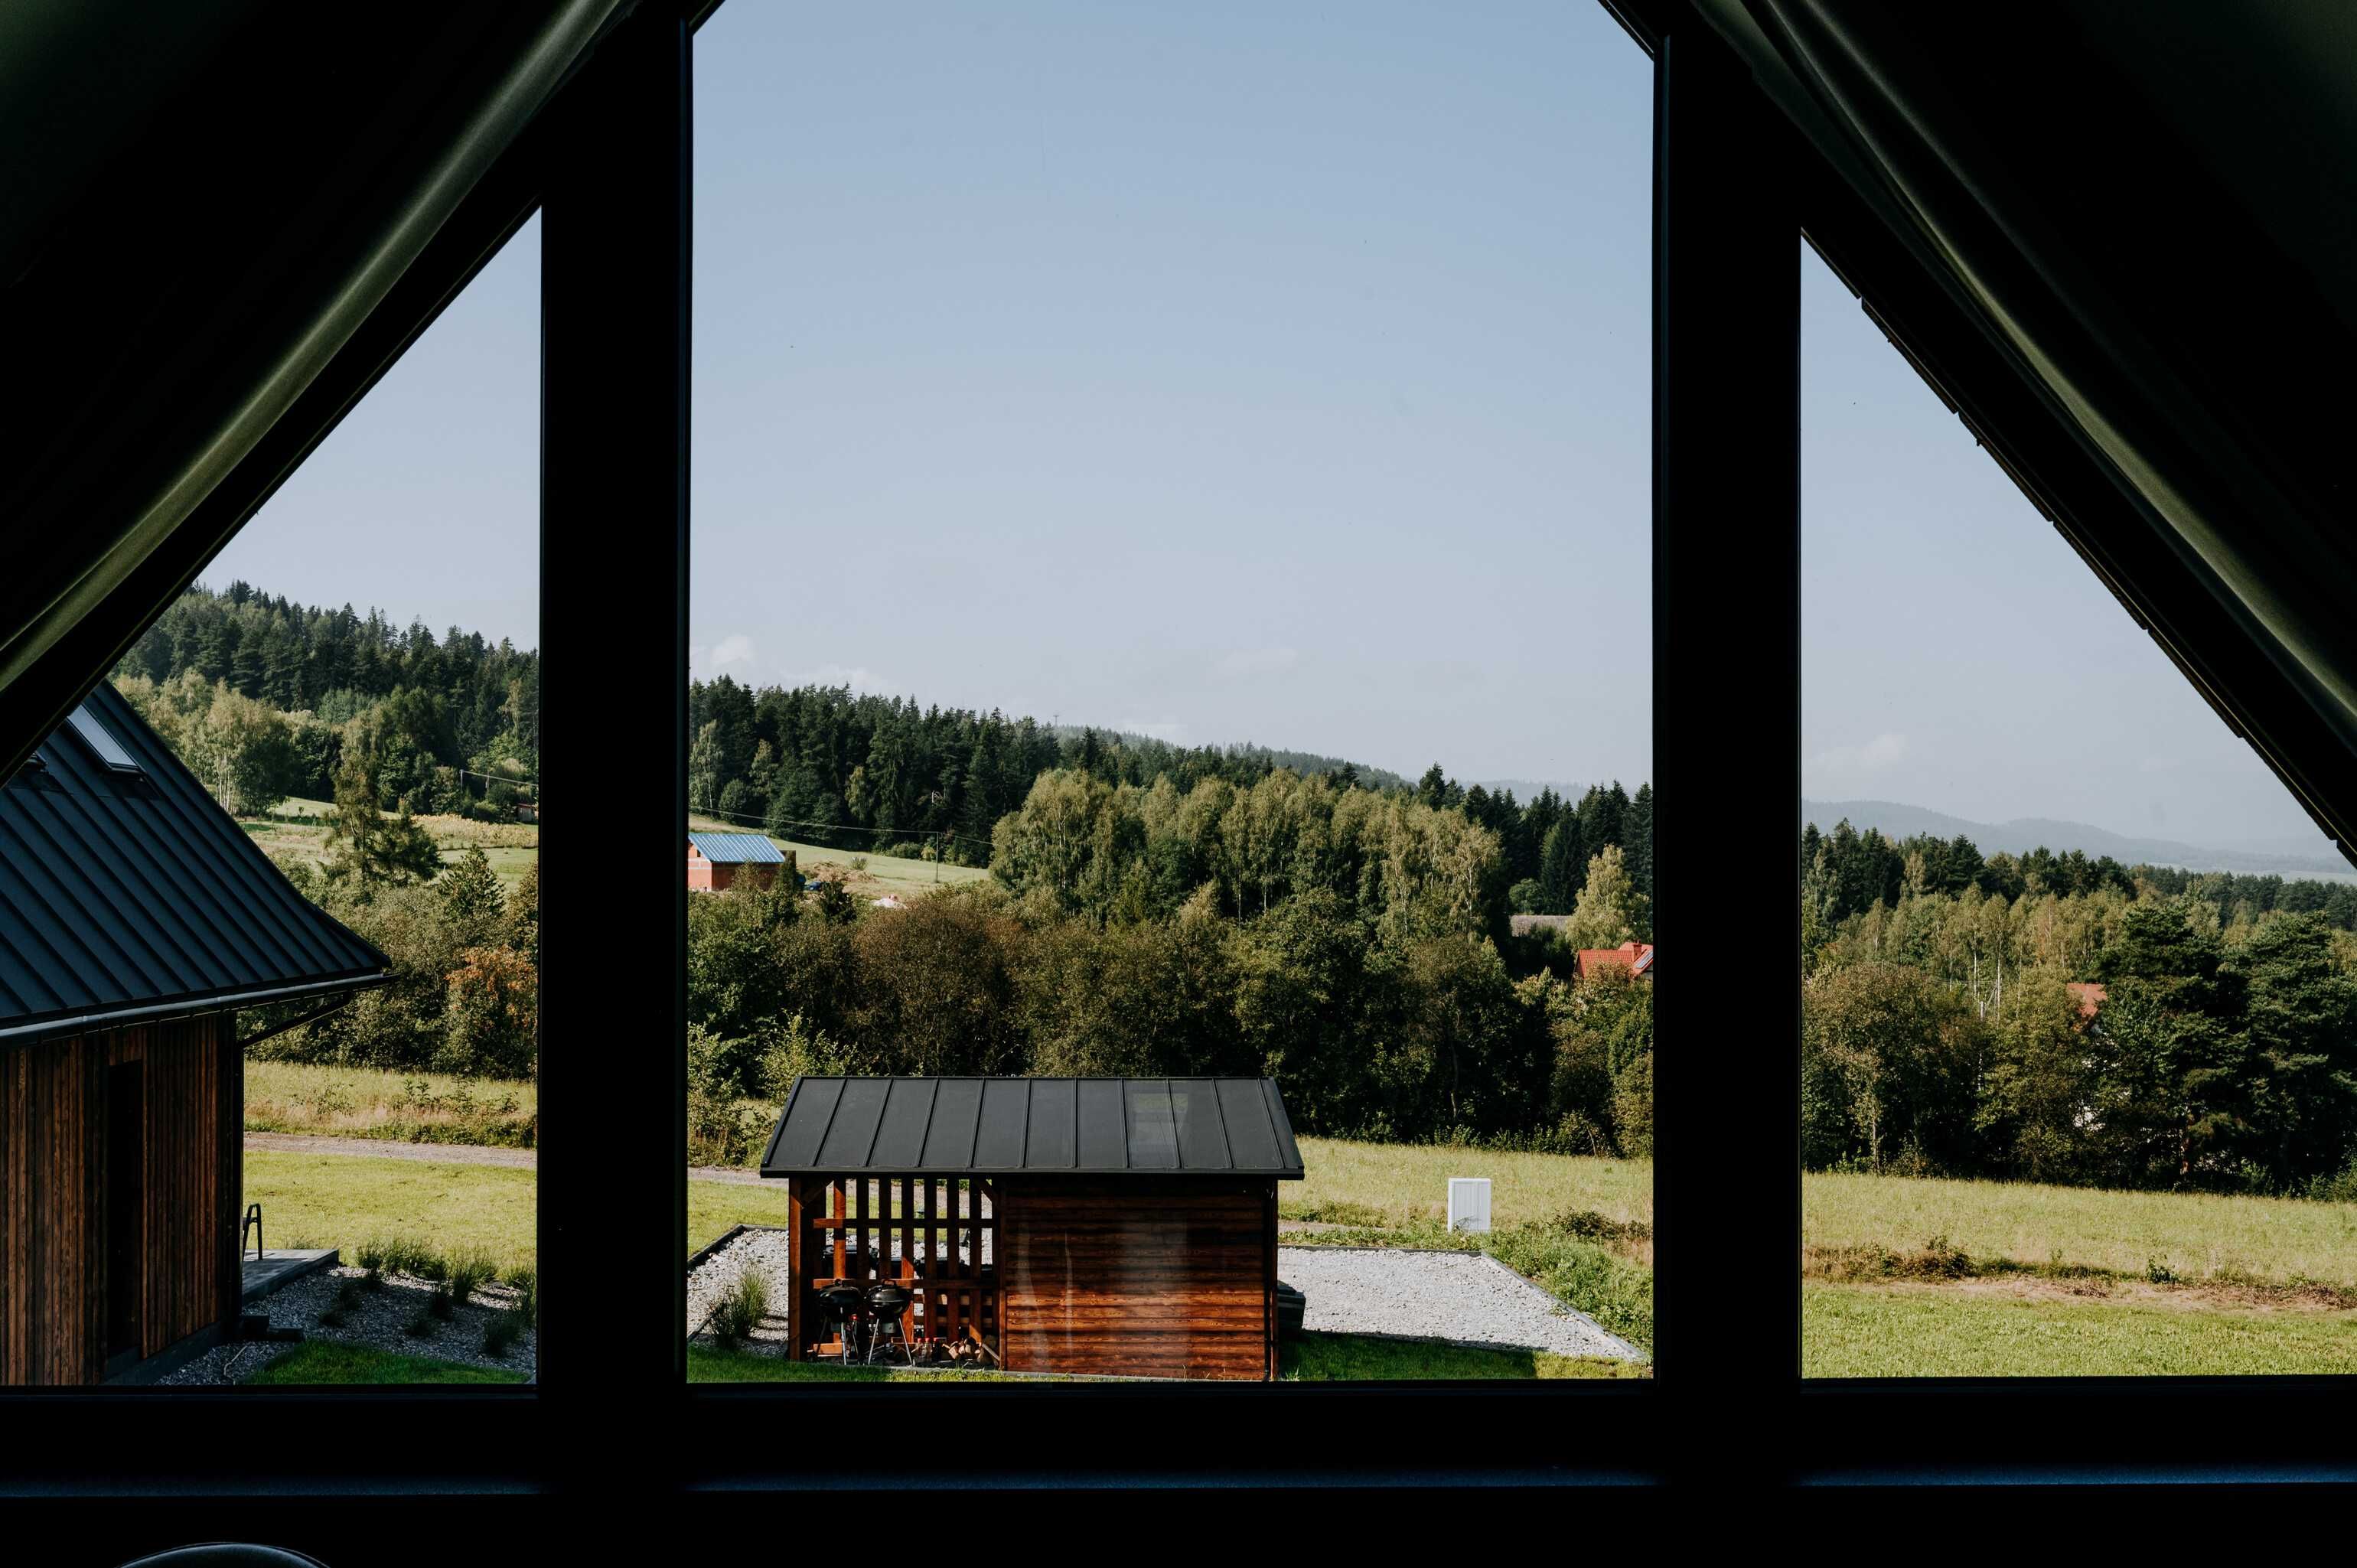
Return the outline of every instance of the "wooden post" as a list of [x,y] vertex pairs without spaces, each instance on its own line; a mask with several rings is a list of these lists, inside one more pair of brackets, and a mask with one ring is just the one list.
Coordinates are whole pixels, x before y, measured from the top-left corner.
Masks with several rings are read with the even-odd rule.
[[1277,1183],[1273,1179],[1265,1183],[1264,1210],[1265,1267],[1264,1283],[1266,1331],[1266,1367],[1264,1380],[1276,1380],[1281,1371],[1281,1333],[1276,1288],[1278,1281],[1277,1246],[1278,1231]]
[[815,1297],[810,1287],[805,1265],[806,1247],[805,1177],[790,1176],[787,1183],[789,1233],[788,1359],[795,1361],[805,1359],[804,1340],[813,1325],[812,1303]]

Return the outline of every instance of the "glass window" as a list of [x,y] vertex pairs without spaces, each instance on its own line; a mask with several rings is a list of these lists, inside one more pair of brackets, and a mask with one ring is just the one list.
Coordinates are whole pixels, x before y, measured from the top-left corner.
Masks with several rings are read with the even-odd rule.
[[[156,934],[137,957],[158,989],[214,956],[240,971],[234,1009],[109,1034],[104,1202],[108,1376],[174,1385],[526,1381],[533,1376],[537,1232],[538,220],[529,221],[126,655],[75,726],[112,768],[156,746],[188,788],[149,776],[175,833],[225,832],[153,883]],[[197,1187],[176,1167],[189,1142],[223,1162]],[[193,1093],[211,1096],[186,1130],[167,1127]],[[91,844],[94,864],[136,850]],[[145,1122],[120,1101],[143,1096]]]
[[2347,1091],[2357,1038],[2357,877],[2255,754],[2229,730],[1896,352],[1828,269],[1803,253],[1804,700],[1803,949],[1804,1369],[1813,1377],[2315,1373],[2352,1366],[2341,1319],[2357,1288],[2357,1100]]
[[[1600,9],[1505,5],[1470,16],[1398,5],[1328,16],[1044,5],[996,10],[726,7],[698,34],[694,525],[689,821],[689,1369],[695,1379],[760,1380],[1019,1373],[1321,1380],[1641,1375],[1650,1370],[1652,1205],[1650,426],[1651,64]],[[1488,1202],[1452,1216],[1452,1182],[1486,1182]],[[765,870],[729,834],[782,854]]]

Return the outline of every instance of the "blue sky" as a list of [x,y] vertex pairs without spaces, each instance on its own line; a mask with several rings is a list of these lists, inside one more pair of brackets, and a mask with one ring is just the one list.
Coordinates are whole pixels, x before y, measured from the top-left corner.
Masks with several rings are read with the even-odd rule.
[[[812,6],[734,0],[698,37],[694,639],[699,671],[762,682],[815,680],[1206,742],[1258,739],[1415,771],[1436,757],[1463,779],[1650,777],[1648,382],[1649,65],[1598,5],[1577,5]],[[1812,260],[1803,263],[1809,792],[1893,798],[1979,818],[2052,814],[2219,843],[2312,837],[2302,818]],[[528,228],[206,574],[534,641],[537,224]]]

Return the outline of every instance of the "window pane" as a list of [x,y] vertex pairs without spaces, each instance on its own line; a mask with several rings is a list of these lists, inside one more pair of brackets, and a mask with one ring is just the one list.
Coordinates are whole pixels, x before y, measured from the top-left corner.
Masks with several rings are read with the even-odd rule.
[[533,1376],[536,1204],[538,237],[536,220],[516,237],[134,648],[40,758],[0,791],[7,870],[0,875],[0,1030],[1,1156],[14,1211],[35,1219],[6,1255],[0,1364],[17,1383],[519,1382]]
[[1651,1332],[1650,62],[1594,7],[1360,8],[1350,17],[1040,5],[972,11],[727,7],[698,34],[694,668],[689,751],[690,1369],[698,1378],[748,1380],[1026,1373],[1260,1379],[1604,1376],[1648,1370]]
[[1811,1376],[2191,1374],[2343,1371],[2353,1366],[2342,1318],[2357,1287],[2357,887],[2347,863],[1937,400],[1813,255],[1804,255],[1804,1368]]

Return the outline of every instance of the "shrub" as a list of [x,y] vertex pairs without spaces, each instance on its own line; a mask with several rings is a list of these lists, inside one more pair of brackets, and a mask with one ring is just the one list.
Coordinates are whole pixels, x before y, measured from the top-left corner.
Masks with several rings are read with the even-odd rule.
[[528,1323],[536,1322],[537,1300],[536,1267],[526,1263],[510,1268],[504,1272],[505,1282],[516,1294],[515,1311]]
[[455,1251],[447,1261],[446,1286],[455,1303],[465,1304],[470,1299],[475,1291],[496,1277],[496,1265],[489,1253],[482,1249],[470,1247]]
[[428,1313],[421,1310],[411,1317],[404,1326],[403,1332],[413,1338],[428,1338],[436,1333],[435,1322]]
[[319,1314],[317,1321],[322,1327],[337,1328],[343,1326],[346,1321],[345,1312],[337,1306],[331,1306]]
[[425,1301],[426,1311],[436,1319],[444,1322],[451,1321],[455,1316],[457,1299],[453,1293],[450,1281],[445,1280],[427,1294]]
[[486,1324],[482,1343],[483,1353],[493,1358],[504,1358],[521,1337],[525,1322],[521,1312],[508,1310],[494,1314]]
[[768,1314],[769,1290],[766,1277],[749,1269],[739,1276],[715,1309],[709,1321],[710,1332],[722,1347],[732,1348],[749,1336]]
[[2311,1177],[2305,1195],[2311,1200],[2326,1202],[2357,1203],[2357,1158],[2353,1158],[2335,1173]]

